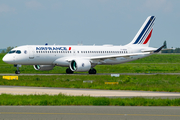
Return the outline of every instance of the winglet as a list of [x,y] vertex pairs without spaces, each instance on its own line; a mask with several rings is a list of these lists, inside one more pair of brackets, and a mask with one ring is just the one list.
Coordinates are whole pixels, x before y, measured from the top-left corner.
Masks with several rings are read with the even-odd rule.
[[166,43],[166,42],[165,40],[163,45],[164,46],[162,46],[153,52],[156,53],[160,51],[164,48],[167,48]]

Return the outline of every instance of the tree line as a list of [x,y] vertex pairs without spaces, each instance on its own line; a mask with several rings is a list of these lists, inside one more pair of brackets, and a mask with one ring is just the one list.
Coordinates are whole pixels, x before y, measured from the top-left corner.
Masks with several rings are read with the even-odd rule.
[[176,49],[163,50],[162,53],[180,53],[180,48],[174,48]]
[[9,48],[8,46],[6,50],[2,50],[1,53],[7,53],[13,49],[14,47],[9,46]]

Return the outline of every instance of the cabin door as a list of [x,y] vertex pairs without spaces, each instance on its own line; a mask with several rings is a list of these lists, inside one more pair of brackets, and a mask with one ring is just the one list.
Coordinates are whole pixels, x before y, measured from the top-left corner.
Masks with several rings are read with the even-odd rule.
[[35,52],[32,47],[28,47],[29,51],[29,59],[34,59],[34,52]]

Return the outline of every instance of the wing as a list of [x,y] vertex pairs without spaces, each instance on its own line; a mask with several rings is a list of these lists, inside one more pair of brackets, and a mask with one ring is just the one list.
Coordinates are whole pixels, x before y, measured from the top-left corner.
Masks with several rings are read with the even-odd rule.
[[120,57],[127,57],[141,55],[146,55],[151,53],[148,52],[144,53],[136,53],[126,54],[112,55],[101,56],[87,57],[92,60],[101,59],[101,60],[106,59],[112,59]]
[[[146,52],[144,53],[138,53],[124,54],[113,55],[99,56],[85,57],[83,57],[83,59],[94,60],[99,60],[110,59],[114,59],[119,57],[123,57],[127,58],[131,56],[144,55],[150,54],[150,52]],[[68,62],[69,62],[75,59],[73,58],[66,58],[68,59],[64,59]]]
[[143,52],[151,52],[151,53],[157,50],[159,48],[155,48],[150,47],[146,48],[140,51]]
[[[161,47],[157,48],[153,48],[149,47],[143,50],[140,51],[145,52],[157,53],[161,51],[162,49],[165,50],[170,50],[168,49],[167,48],[166,41],[164,41],[164,43]],[[164,48],[166,49],[163,49]]]

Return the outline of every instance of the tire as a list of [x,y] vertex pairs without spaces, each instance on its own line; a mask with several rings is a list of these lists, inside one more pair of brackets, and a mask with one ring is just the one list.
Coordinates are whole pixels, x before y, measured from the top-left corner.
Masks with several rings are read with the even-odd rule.
[[91,69],[87,72],[90,74],[96,74],[96,69],[92,68],[94,69]]
[[73,74],[73,71],[69,68],[67,68],[66,71],[67,74]]
[[20,74],[20,71],[17,71],[16,69],[15,74]]

